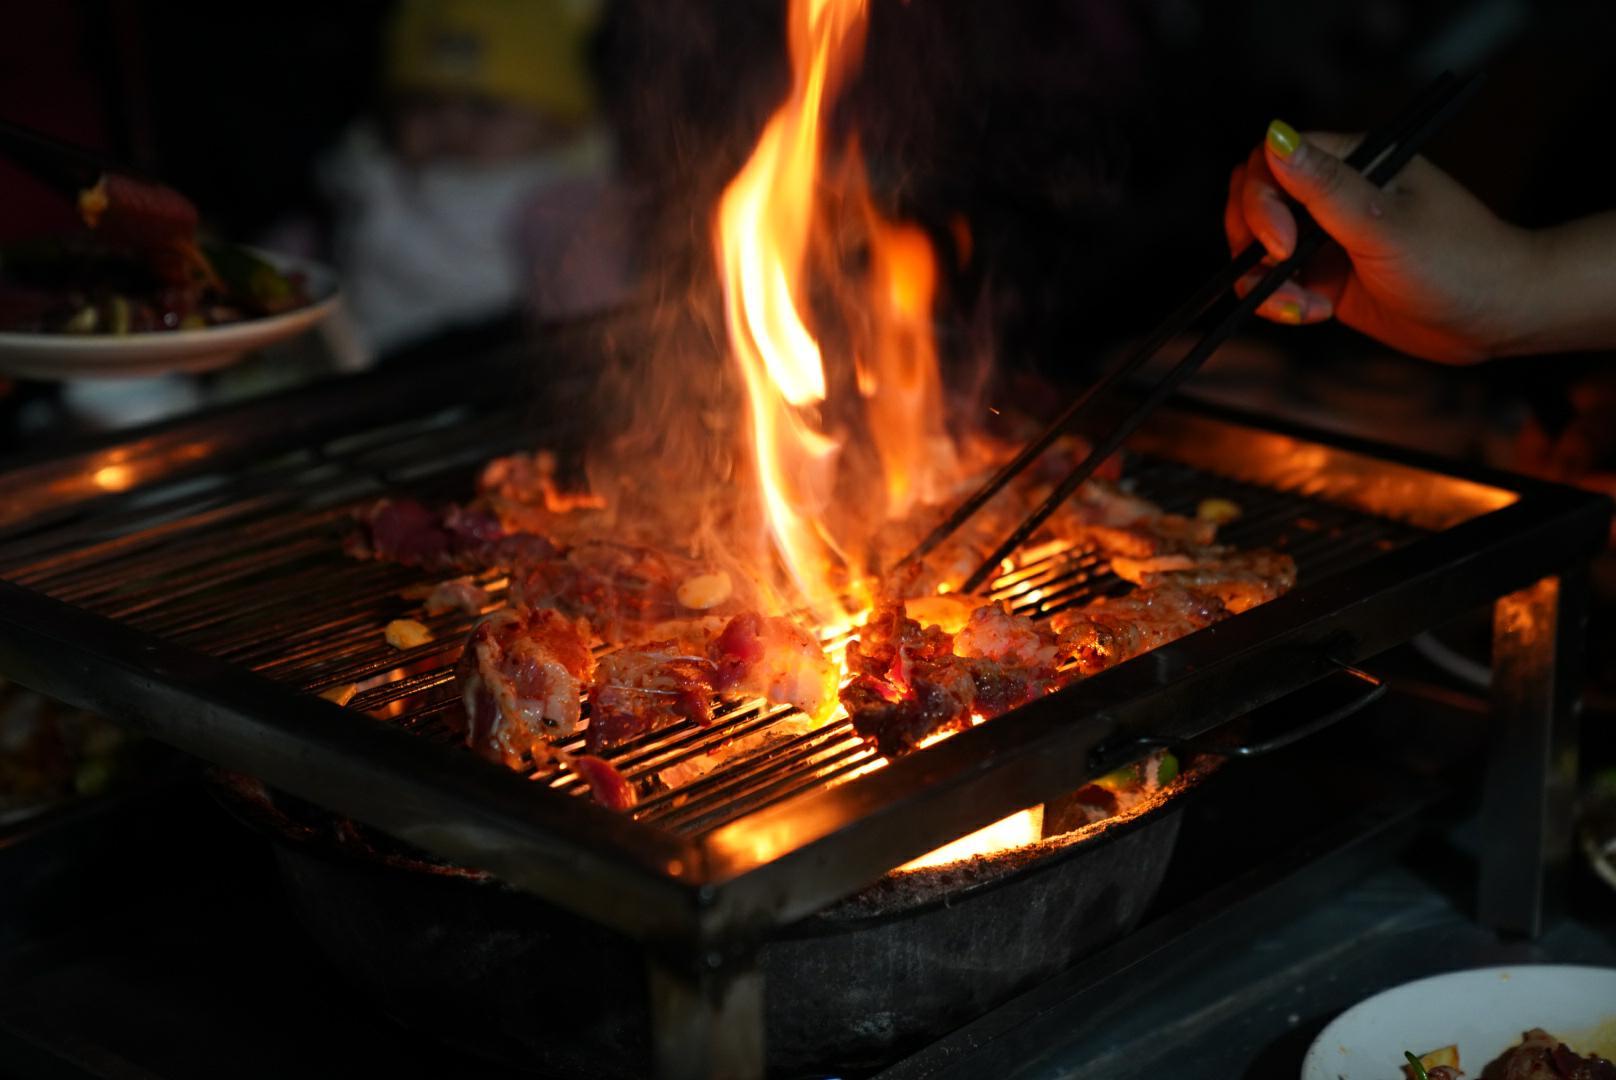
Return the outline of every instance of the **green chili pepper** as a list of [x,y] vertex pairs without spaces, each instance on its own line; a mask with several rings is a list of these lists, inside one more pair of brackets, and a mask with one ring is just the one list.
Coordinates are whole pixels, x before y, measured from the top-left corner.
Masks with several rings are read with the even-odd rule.
[[292,283],[269,262],[238,246],[229,244],[209,244],[204,246],[204,253],[231,296],[265,313],[273,313],[295,304],[296,294]]
[[1413,1080],[1429,1080],[1429,1074],[1419,1058],[1411,1052],[1405,1051],[1405,1057],[1409,1063],[1409,1067],[1412,1073]]
[[1179,774],[1180,768],[1178,760],[1172,753],[1163,753],[1157,772],[1157,781],[1159,785],[1164,786],[1171,782]]

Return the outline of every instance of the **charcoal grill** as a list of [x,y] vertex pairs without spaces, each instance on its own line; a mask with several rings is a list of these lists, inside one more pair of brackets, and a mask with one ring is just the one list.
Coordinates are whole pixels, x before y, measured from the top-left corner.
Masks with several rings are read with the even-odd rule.
[[[433,855],[484,871],[645,943],[659,1067],[668,1075],[750,1075],[761,1070],[761,981],[751,962],[762,936],[863,887],[905,861],[1026,806],[1053,799],[1161,744],[1205,739],[1234,719],[1476,606],[1495,601],[1494,726],[1483,814],[1489,840],[1479,884],[1481,918],[1494,927],[1535,934],[1553,902],[1545,883],[1565,854],[1586,564],[1608,533],[1606,500],[1561,487],[1455,467],[1187,405],[1165,411],[1133,443],[1140,492],[1181,513],[1208,495],[1227,495],[1246,511],[1224,534],[1241,545],[1282,545],[1299,560],[1299,584],[1291,594],[888,765],[836,724],[738,754],[678,792],[648,798],[631,817],[597,807],[567,774],[504,770],[454,745],[452,667],[468,618],[432,619],[433,642],[400,652],[382,641],[382,625],[414,610],[398,593],[427,574],[345,557],[340,544],[350,510],[385,491],[463,496],[479,463],[493,454],[572,437],[509,407],[520,374],[577,346],[561,337],[546,352],[361,377],[16,464],[0,478],[0,672],[73,704],[122,718],[163,740],[382,830]],[[998,579],[993,592],[1023,610],[1051,612],[1120,587],[1092,552],[1072,548],[1043,555]],[[709,729],[675,728],[636,740],[611,756],[633,778],[774,724],[779,712],[736,707]],[[345,707],[322,697],[358,685]],[[554,396],[540,415],[566,415]]]

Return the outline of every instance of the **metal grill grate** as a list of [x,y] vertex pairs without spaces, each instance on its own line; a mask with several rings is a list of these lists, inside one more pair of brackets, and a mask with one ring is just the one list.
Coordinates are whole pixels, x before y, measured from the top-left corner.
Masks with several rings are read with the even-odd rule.
[[[429,739],[449,742],[460,707],[452,670],[473,619],[457,613],[425,618],[402,590],[434,579],[428,572],[348,558],[341,548],[351,511],[383,492],[403,488],[430,500],[465,496],[476,467],[489,456],[524,448],[532,437],[515,418],[483,415],[461,408],[332,440],[231,474],[204,475],[115,496],[90,517],[0,545],[1,577],[313,694],[358,687],[346,706]],[[709,728],[687,723],[639,737],[606,755],[632,782],[684,773],[675,787],[653,787],[634,816],[687,836],[699,836],[799,793],[881,767],[882,761],[841,721],[810,731],[788,721],[792,711],[755,704],[723,707]],[[1302,581],[1319,581],[1419,535],[1411,527],[1289,492],[1243,483],[1164,459],[1139,458],[1129,470],[1135,490],[1173,512],[1193,514],[1200,499],[1221,495],[1241,505],[1244,514],[1221,534],[1240,548],[1277,547],[1295,556]],[[1021,612],[1042,616],[1127,589],[1092,551],[1071,549],[1047,554],[998,578],[991,593]],[[429,644],[401,651],[384,642],[383,626],[401,617],[420,618],[433,634]],[[583,793],[572,773],[547,767],[534,778],[566,793]],[[491,573],[479,581],[497,602],[504,594],[505,578]]]

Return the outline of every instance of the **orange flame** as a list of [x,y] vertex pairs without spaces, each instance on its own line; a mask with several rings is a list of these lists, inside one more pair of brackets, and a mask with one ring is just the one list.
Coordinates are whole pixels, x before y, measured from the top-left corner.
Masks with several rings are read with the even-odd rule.
[[[756,474],[770,537],[795,586],[797,597],[825,621],[841,621],[852,615],[846,586],[862,572],[850,555],[867,536],[836,535],[827,518],[836,490],[845,437],[827,428],[830,387],[819,341],[806,318],[809,255],[817,219],[816,193],[821,186],[823,129],[828,104],[862,51],[866,0],[791,0],[788,30],[793,79],[790,95],[767,124],[749,160],[722,195],[715,236],[731,350],[747,393]],[[865,214],[871,248],[871,289],[864,321],[873,327],[871,355],[856,357],[857,384],[865,402],[871,440],[885,476],[883,516],[894,517],[941,494],[955,464],[952,443],[943,429],[941,392],[930,321],[935,272],[930,244],[921,229],[884,222],[869,206],[855,155],[847,172]],[[864,514],[858,524],[871,529],[883,515]]]
[[900,872],[947,864],[1025,846],[1037,842],[1042,836],[1044,808],[1041,804],[1018,812],[938,848],[899,867]]
[[943,426],[943,398],[932,325],[932,309],[936,275],[933,252],[926,234],[916,226],[884,222],[867,206],[872,250],[872,304],[876,327],[873,355],[858,364],[858,384],[870,418],[870,428],[885,476],[887,517],[902,517],[919,504],[941,499],[959,469],[953,444]]
[[802,300],[820,160],[822,114],[828,94],[860,50],[865,14],[862,0],[793,0],[788,21],[794,77],[790,97],[769,121],[749,161],[725,191],[719,207],[717,239],[729,339],[747,391],[758,479],[772,538],[803,599],[825,618],[843,612],[837,589],[827,580],[834,552],[816,524],[832,500],[840,441],[824,433],[814,408],[826,398],[827,386],[819,345],[802,318]]

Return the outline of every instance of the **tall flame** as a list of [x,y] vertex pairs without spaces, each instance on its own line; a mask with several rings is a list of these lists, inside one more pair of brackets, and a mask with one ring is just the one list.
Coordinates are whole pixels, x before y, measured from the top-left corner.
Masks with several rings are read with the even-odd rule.
[[[804,602],[826,621],[851,615],[845,595],[850,558],[854,537],[836,536],[826,520],[836,489],[843,439],[826,429],[829,386],[821,347],[807,319],[808,262],[816,224],[816,195],[821,185],[824,118],[830,102],[863,48],[866,0],[791,0],[788,19],[793,79],[789,97],[768,122],[749,160],[725,191],[719,206],[716,239],[731,350],[747,393],[757,479],[772,541]],[[870,293],[863,316],[874,329],[872,353],[854,358],[874,448],[887,480],[876,519],[906,513],[915,502],[940,495],[939,469],[953,466],[952,445],[942,427],[941,396],[931,332],[931,308],[935,274],[929,242],[921,229],[884,222],[869,206],[855,155],[848,173],[864,211],[870,244]]]
[[953,443],[943,426],[943,399],[933,332],[932,310],[936,273],[930,241],[919,227],[885,222],[866,204],[872,251],[872,304],[875,327],[873,353],[858,360],[858,384],[870,418],[870,430],[883,468],[886,490],[886,512],[889,517],[904,517],[918,504],[939,500],[959,470]]
[[819,345],[803,320],[802,309],[807,255],[812,233],[820,160],[822,117],[828,93],[860,52],[865,15],[863,0],[792,0],[789,17],[789,41],[794,75],[790,96],[769,121],[749,161],[725,191],[719,207],[717,237],[729,339],[746,387],[759,483],[772,539],[804,600],[825,617],[839,612],[838,592],[828,581],[831,550],[815,524],[832,499],[840,441],[822,432],[815,409],[826,398],[827,386]]

